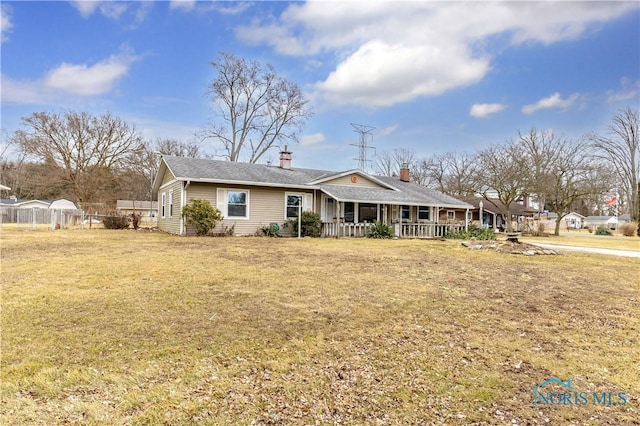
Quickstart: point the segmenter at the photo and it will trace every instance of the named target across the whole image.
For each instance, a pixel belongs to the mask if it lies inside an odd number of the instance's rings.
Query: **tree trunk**
[[[561,221],[562,220],[558,214],[558,217],[555,222],[555,226],[554,233],[555,236],[559,236],[560,227]]]

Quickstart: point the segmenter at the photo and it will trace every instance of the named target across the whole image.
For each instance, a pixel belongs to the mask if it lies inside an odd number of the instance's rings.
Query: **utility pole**
[[[367,145],[367,141],[372,139],[372,132],[375,128],[375,127],[358,124],[350,123],[354,130],[356,132],[360,134],[359,141],[357,144],[349,144],[352,146],[357,146],[359,149],[359,154],[358,158],[353,158],[358,161],[358,169],[365,171],[370,160],[367,160],[367,149],[373,149],[375,153],[375,147],[369,146]]]

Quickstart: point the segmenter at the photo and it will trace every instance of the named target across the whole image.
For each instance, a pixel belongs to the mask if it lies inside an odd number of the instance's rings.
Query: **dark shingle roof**
[[[396,189],[324,184],[314,185],[310,183],[323,178],[345,174],[340,172],[312,169],[283,169],[279,167],[257,164],[167,156],[163,156],[163,160],[176,179],[206,182],[218,182],[248,184],[267,186],[318,188],[341,201],[375,202],[417,205],[433,205],[462,208],[471,208],[469,204],[439,192],[414,183],[402,182],[396,177],[376,176],[372,177]]]
[[[286,186],[300,186],[305,185],[314,180],[327,175],[333,174],[334,172],[310,169],[283,169],[279,167],[247,163],[177,157],[166,156],[162,157],[171,171],[178,180],[218,181],[249,182],[265,184],[278,184]]]

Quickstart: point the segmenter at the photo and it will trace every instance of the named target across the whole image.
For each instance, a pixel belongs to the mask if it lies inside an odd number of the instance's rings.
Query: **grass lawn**
[[[3,425],[51,424],[350,424],[512,424],[640,425],[640,260],[578,253],[555,256],[522,256],[467,250],[457,241],[339,239],[187,238],[147,232],[94,230],[1,230],[2,332],[0,416]],[[533,405],[532,387],[552,377],[570,380],[575,392],[585,392],[589,404]],[[622,391],[627,404],[594,404],[593,393],[613,392],[613,403]],[[565,388],[550,385],[544,390],[564,392]]]

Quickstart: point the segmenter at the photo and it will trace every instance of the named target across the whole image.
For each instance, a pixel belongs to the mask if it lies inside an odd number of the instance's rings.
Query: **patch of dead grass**
[[[189,238],[129,231],[79,230],[25,232],[2,231],[2,384],[0,414],[7,424],[161,424],[471,424],[536,423],[623,424],[638,418],[640,340],[638,260],[574,253],[559,256],[523,257],[467,250],[457,242],[348,239]],[[588,391],[625,391],[632,397],[626,406],[532,407],[531,387],[551,377],[570,378],[577,389]]]

